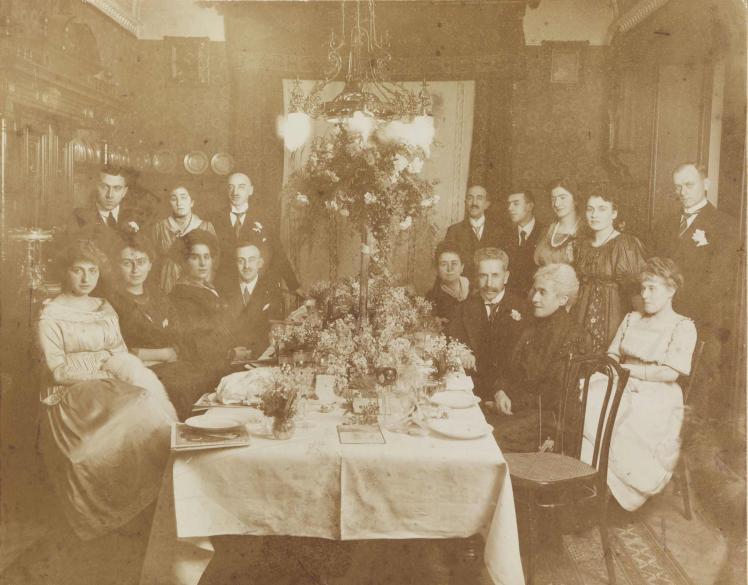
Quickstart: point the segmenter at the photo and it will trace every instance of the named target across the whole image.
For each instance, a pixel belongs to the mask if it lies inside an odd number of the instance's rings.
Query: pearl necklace
[[[570,238],[576,235],[577,229],[579,224],[579,220],[577,220],[574,226],[573,233],[568,233],[564,234],[564,238],[560,242],[556,243],[555,239],[560,222],[555,222],[551,236],[550,243],[553,248],[559,247],[563,245]]]

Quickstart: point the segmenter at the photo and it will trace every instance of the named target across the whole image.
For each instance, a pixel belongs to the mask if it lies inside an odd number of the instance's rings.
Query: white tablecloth
[[[348,540],[361,539],[446,538],[484,534],[485,541],[484,561],[495,584],[516,585],[524,583],[519,551],[514,503],[507,465],[492,435],[465,441],[449,439],[433,433],[423,438],[385,431],[386,444],[340,445],[336,426],[342,419],[341,411],[325,414],[310,412],[297,426],[295,435],[287,441],[275,440],[266,434],[263,422],[248,424],[253,440],[249,447],[175,454],[160,493],[140,585],[196,585],[214,552],[208,537],[215,535],[286,535]],[[450,417],[483,420],[479,407],[450,412]]]

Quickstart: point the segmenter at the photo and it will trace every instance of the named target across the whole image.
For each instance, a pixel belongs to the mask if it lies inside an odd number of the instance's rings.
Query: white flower
[[[132,232],[138,232],[139,230],[139,226],[135,221],[131,221],[126,225],[128,225]]]
[[[257,232],[258,233],[262,232],[263,228],[263,225],[259,222],[255,221],[254,224],[253,231]]]
[[[307,195],[301,193],[297,193],[296,196],[296,201],[300,204],[304,205],[308,205],[309,203],[309,199]]]
[[[335,211],[338,209],[338,205],[336,201],[332,200],[330,201],[326,201],[325,204],[326,208],[330,211]]]
[[[709,244],[706,234],[703,229],[696,229],[692,235],[692,240],[696,243],[697,247],[705,246]]]
[[[409,162],[407,158],[400,154],[395,155],[393,162],[395,170],[398,173],[402,171],[409,166]]]
[[[512,309],[512,310],[510,315],[512,319],[516,321],[519,321],[523,318],[522,317],[519,311]]]
[[[349,210],[344,208],[341,208],[339,212],[341,216],[346,217],[348,217],[350,214]]]
[[[413,221],[411,216],[407,216],[401,221],[399,225],[400,229],[404,231],[409,229],[412,225]]]
[[[408,165],[408,171],[414,174],[418,174],[421,172],[424,163],[423,160],[417,157]]]
[[[371,193],[367,191],[364,195],[364,200],[365,204],[369,205],[374,203],[377,201],[377,197]]]
[[[428,208],[432,206],[434,203],[434,197],[430,197],[423,200],[422,200],[420,205],[424,208]]]

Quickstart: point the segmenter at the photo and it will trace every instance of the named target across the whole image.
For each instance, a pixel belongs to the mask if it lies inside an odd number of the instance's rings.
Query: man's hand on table
[[[466,371],[471,370],[476,371],[476,361],[475,356],[471,353],[462,355],[461,360],[463,368]]]
[[[502,414],[507,415],[512,415],[511,404],[511,400],[502,389],[496,392],[494,397],[497,411]]]

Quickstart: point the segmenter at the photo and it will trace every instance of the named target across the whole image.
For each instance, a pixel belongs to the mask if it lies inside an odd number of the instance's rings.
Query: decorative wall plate
[[[152,158],[150,154],[144,151],[134,151],[131,157],[132,165],[136,170],[141,171],[146,171],[150,169],[152,164],[151,159]]]
[[[155,170],[161,173],[170,173],[175,169],[177,162],[177,158],[174,152],[167,150],[160,150],[155,153],[153,157],[152,163]]]
[[[210,164],[213,171],[219,175],[226,175],[230,173],[234,166],[234,160],[228,153],[215,153],[211,159]]]
[[[208,169],[209,161],[207,155],[201,151],[193,151],[186,154],[184,158],[184,168],[190,173],[196,175],[204,173]]]

